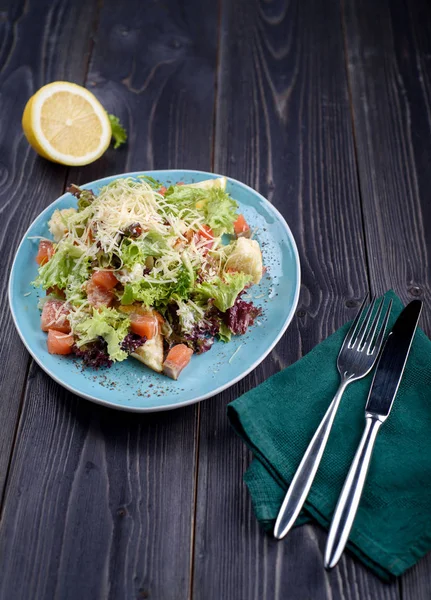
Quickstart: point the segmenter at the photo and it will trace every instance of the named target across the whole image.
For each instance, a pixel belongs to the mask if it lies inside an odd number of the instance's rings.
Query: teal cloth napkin
[[[397,576],[416,563],[431,547],[431,342],[419,328],[415,336],[406,369],[390,416],[379,431],[360,505],[347,547],[365,564],[384,580]],[[305,451],[338,386],[339,378],[336,366],[336,358],[350,324],[346,324],[300,360],[228,405],[228,417],[235,430],[253,452],[254,458],[244,478],[250,492],[255,513],[265,530],[271,531],[288,486]],[[350,385],[343,396],[322,461],[303,511],[296,524],[312,519],[328,530],[337,500],[364,429],[364,409],[374,371],[369,376]],[[404,306],[391,290],[384,296],[394,301],[389,325],[390,329]]]

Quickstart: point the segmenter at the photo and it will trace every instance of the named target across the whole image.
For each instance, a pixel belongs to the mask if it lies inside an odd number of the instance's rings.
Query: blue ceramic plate
[[[35,360],[54,380],[72,392],[91,401],[119,409],[138,412],[168,410],[191,404],[215,395],[244,377],[262,361],[276,344],[290,323],[298,301],[300,282],[300,267],[298,253],[292,233],[281,215],[265,198],[249,187],[228,177],[227,190],[238,203],[262,248],[264,264],[269,268],[260,285],[252,287],[249,294],[255,303],[263,308],[263,314],[244,336],[234,337],[230,343],[216,342],[210,351],[200,356],[194,355],[190,364],[176,382],[152,371],[134,359],[115,364],[109,369],[98,370],[84,369],[77,358],[49,355],[46,346],[46,334],[40,330],[40,313],[37,307],[39,296],[44,293],[33,288],[30,283],[36,278],[37,268],[35,258],[39,241],[31,236],[50,236],[47,224],[54,210],[76,206],[76,199],[70,194],[64,194],[43,211],[30,226],[19,247],[12,268],[9,284],[9,301],[14,321],[20,337]],[[186,170],[162,170],[132,173],[103,178],[83,186],[91,189],[97,194],[100,188],[117,178],[147,174],[167,185],[180,181],[190,183],[221,176],[206,172]]]

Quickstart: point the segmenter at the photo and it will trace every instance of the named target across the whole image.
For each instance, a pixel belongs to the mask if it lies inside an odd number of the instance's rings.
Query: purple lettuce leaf
[[[76,356],[82,358],[85,366],[97,369],[101,367],[112,367],[113,362],[109,357],[107,350],[107,345],[104,339],[99,337],[99,339],[80,348],[76,344],[73,348],[73,351]]]
[[[226,311],[225,316],[225,323],[234,334],[245,334],[249,326],[253,325],[255,319],[262,314],[262,309],[254,306],[252,302],[247,302],[243,300],[238,296],[233,306]]]
[[[121,345],[121,349],[129,354],[133,353],[136,349],[143,345],[147,340],[147,338],[134,333],[128,333],[125,337]]]

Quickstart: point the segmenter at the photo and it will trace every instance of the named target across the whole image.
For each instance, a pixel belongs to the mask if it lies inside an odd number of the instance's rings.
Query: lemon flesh
[[[89,164],[101,156],[108,148],[111,138],[111,126],[106,112],[103,107],[93,94],[83,87],[67,82],[54,82],[43,87],[30,98],[25,108],[22,120],[22,124],[25,136],[36,152],[51,161],[71,166],[77,166]]]

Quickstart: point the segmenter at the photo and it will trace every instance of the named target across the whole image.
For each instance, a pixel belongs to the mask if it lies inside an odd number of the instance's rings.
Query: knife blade
[[[401,381],[408,358],[422,308],[422,301],[414,300],[406,306],[397,319],[386,341],[379,359],[365,408],[366,423],[364,432],[338,501],[330,527],[325,553],[324,564],[327,569],[333,568],[338,562],[344,550],[356,515],[365,481],[376,437],[380,427],[389,415]]]
[[[366,406],[365,412],[377,415],[382,422],[388,417],[400,384],[422,308],[422,301],[414,300],[405,307],[396,321],[384,345],[378,362]]]

